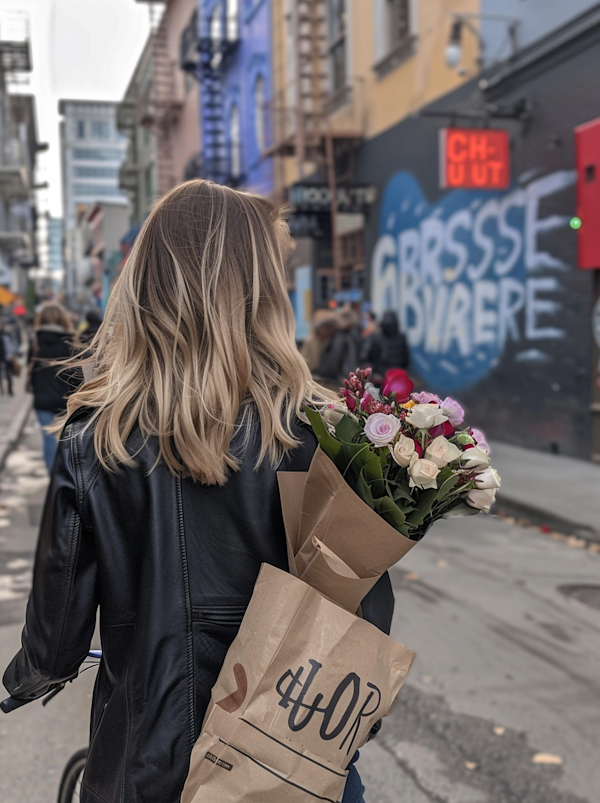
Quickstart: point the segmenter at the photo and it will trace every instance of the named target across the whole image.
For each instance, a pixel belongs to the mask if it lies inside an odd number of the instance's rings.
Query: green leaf
[[[450,506],[446,512],[442,516],[442,518],[446,518],[465,517],[480,514],[481,510],[472,507],[461,501],[458,504]]]
[[[371,489],[364,476],[364,470],[359,473],[353,489],[362,500],[372,508],[374,508],[374,498]]]
[[[396,529],[405,524],[406,518],[402,512],[396,505],[390,497],[386,496],[375,500],[374,501],[374,508],[377,513]]]
[[[362,428],[360,423],[357,419],[350,415],[344,415],[335,427],[336,436],[339,440],[351,443],[356,436],[362,432]]]
[[[414,502],[414,499],[410,492],[409,486],[399,484],[393,493],[393,498],[395,502],[396,502],[402,499],[412,503]]]
[[[447,495],[453,489],[460,479],[460,475],[449,470],[451,475],[441,482],[440,481],[442,471],[438,477],[438,490],[436,500],[438,502],[444,499]]]
[[[431,512],[432,506],[437,496],[438,490],[436,489],[429,489],[424,491],[417,497],[416,502],[417,507],[416,511],[406,518],[410,525],[417,527],[422,525]]]
[[[305,406],[304,411],[309,421],[320,446],[326,455],[335,462],[336,457],[342,448],[342,444],[333,437],[329,432],[319,412],[307,406]]]

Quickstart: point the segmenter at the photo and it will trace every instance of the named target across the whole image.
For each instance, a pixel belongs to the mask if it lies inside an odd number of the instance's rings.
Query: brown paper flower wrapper
[[[365,743],[373,724],[389,712],[414,660],[414,653],[356,615],[363,598],[386,570],[404,556],[415,543],[401,535],[369,508],[347,485],[329,458],[318,448],[308,473],[278,473],[288,548],[290,574],[264,563],[239,631],[230,648],[212,693],[201,735],[194,747],[181,803],[339,803],[343,795],[348,766],[356,749]]]

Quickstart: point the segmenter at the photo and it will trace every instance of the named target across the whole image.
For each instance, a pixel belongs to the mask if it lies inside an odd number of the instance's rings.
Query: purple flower
[[[414,393],[411,398],[418,404],[427,404],[433,401],[440,404],[441,400],[436,394],[429,393],[429,392],[424,391],[422,392]]]
[[[464,421],[464,411],[460,404],[450,397],[446,397],[440,404],[442,410],[452,425],[456,428]]]
[[[379,447],[387,446],[392,441],[399,431],[401,426],[399,419],[390,414],[380,413],[376,413],[368,417],[366,422],[364,432],[368,439],[375,445]]]
[[[478,429],[472,428],[470,431],[473,438],[480,449],[488,454],[492,453],[491,452],[491,448],[486,441],[484,433]]]

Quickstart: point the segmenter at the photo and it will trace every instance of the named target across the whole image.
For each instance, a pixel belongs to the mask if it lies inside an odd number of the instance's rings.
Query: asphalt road
[[[600,556],[496,519],[484,516],[440,523],[391,573],[397,599],[393,636],[415,650],[418,656],[394,712],[386,719],[380,735],[362,750],[359,766],[366,788],[365,803],[600,803]],[[90,697],[95,669],[82,676],[44,709],[37,702],[0,719],[0,802],[53,803],[60,775],[68,756],[86,743]],[[29,585],[33,551],[46,483],[37,425],[32,420],[18,451],[12,455],[0,480],[0,667],[4,667],[17,650]],[[588,605],[558,590],[562,586],[598,586],[579,595]]]

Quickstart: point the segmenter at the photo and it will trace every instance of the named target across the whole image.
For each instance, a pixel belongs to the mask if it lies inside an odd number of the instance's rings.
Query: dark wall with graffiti
[[[531,104],[531,120],[491,120],[491,126],[505,128],[511,135],[511,186],[507,191],[439,190],[438,133],[449,119],[425,117],[409,119],[365,144],[359,154],[356,180],[377,184],[380,193],[367,221],[366,246],[369,257],[371,301],[376,312],[394,308],[410,341],[413,371],[427,389],[456,396],[467,405],[472,420],[485,427],[488,437],[589,459],[592,450],[590,409],[592,360],[591,316],[595,272],[577,270],[577,234],[567,225],[575,212],[574,127],[600,116],[600,97],[594,65],[600,64],[600,45],[590,41],[556,52],[503,81],[485,98],[475,81],[436,102],[430,109],[476,109],[491,101],[507,107],[525,97]]]

